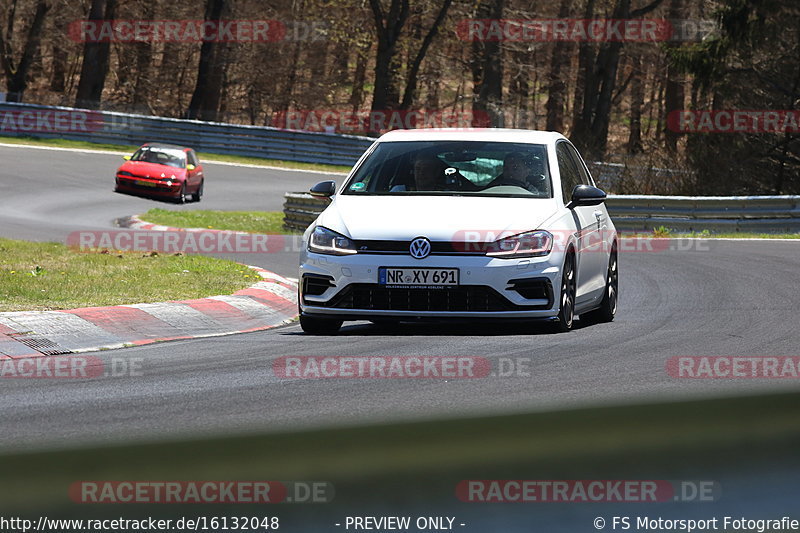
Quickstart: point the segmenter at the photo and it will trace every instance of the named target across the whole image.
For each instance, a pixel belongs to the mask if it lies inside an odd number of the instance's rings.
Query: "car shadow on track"
[[[494,322],[412,322],[390,323],[351,322],[344,325],[335,336],[372,337],[395,336],[411,337],[416,336],[512,336],[535,335],[569,335],[569,333],[561,334],[555,333],[550,323],[542,321],[498,321]],[[588,321],[576,320],[572,331],[576,331],[591,327],[596,324]],[[282,333],[286,335],[306,335],[301,331],[295,330]]]
[[[149,196],[145,193],[141,193],[141,194],[133,192],[112,190],[113,194],[118,194],[124,196],[130,196],[128,197],[150,200],[158,203],[176,205],[182,205],[174,198],[153,196]]]

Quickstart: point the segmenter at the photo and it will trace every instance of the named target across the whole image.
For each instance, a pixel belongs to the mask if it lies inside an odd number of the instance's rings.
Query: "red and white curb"
[[[58,311],[0,312],[0,360],[70,353],[78,353],[142,345],[172,340],[219,336],[263,330],[291,322],[297,316],[297,286],[294,281],[260,268],[251,266],[263,280],[233,294],[190,300],[102,307],[95,307]]]

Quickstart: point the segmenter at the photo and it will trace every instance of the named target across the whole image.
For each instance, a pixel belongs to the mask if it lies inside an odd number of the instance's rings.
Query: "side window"
[[[194,151],[189,151],[188,154],[188,163],[199,167],[199,163],[196,157],[196,155]]]
[[[576,149],[572,145],[565,143],[561,143],[566,145],[568,150],[572,157],[578,170],[580,176],[580,180],[582,184],[594,186],[593,181]]]
[[[565,142],[559,142],[556,147],[556,152],[560,175],[563,198],[565,204],[570,201],[574,187],[581,183],[581,177],[574,160],[569,153]]]

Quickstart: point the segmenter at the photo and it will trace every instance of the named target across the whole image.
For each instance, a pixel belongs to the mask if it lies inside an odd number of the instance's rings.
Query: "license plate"
[[[379,270],[379,284],[389,287],[416,288],[440,288],[459,285],[459,269],[455,268],[407,268],[381,267]]]
[[[136,184],[140,186],[151,187],[155,187],[158,185],[155,183],[146,181],[138,180],[137,179]]]

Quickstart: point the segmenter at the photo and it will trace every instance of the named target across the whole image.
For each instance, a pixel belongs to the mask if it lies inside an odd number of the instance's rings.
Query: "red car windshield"
[[[158,147],[142,147],[134,153],[130,160],[165,165],[177,168],[185,168],[186,164],[186,154],[182,150]]]

